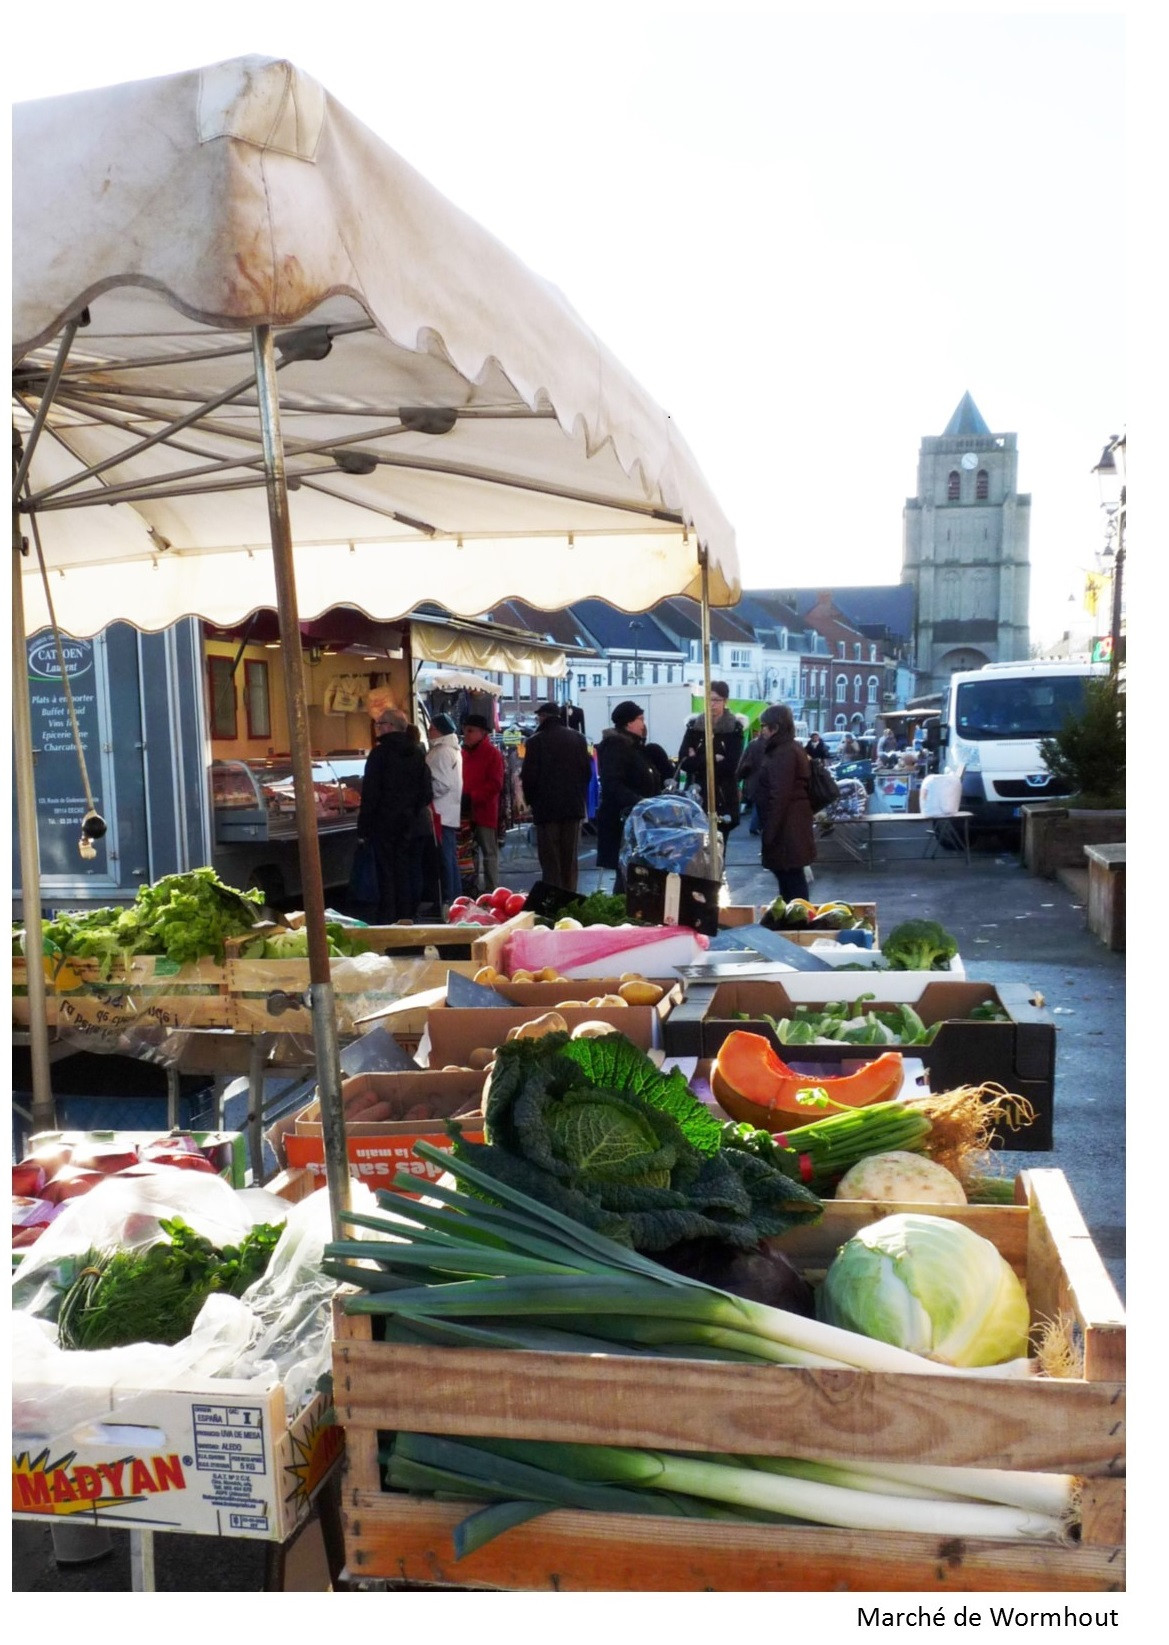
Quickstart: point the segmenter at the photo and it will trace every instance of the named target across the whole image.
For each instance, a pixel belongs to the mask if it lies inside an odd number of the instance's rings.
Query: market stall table
[[[834,821],[829,832],[818,835],[818,849],[825,839],[835,841],[847,857],[872,869],[877,867],[878,845],[886,846],[895,842],[910,842],[920,849],[919,853],[925,861],[945,852],[961,853],[969,867],[970,859],[969,824],[972,813],[961,811],[947,816],[929,816],[918,813],[876,813]]]

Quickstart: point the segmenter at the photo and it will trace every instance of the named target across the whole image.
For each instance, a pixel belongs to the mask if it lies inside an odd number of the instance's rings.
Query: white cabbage
[[[1026,1355],[1030,1312],[1024,1286],[994,1244],[957,1221],[921,1213],[897,1213],[867,1226],[842,1246],[828,1270],[818,1294],[818,1310],[824,1320],[953,1366],[968,1367],[996,1365]]]

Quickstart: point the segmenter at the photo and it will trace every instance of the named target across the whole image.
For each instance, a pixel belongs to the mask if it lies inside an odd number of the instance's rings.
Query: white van
[[[1068,790],[1047,770],[1038,748],[1041,740],[1058,732],[1066,715],[1081,709],[1085,680],[1108,674],[1107,664],[1041,661],[990,664],[980,670],[953,674],[943,705],[937,740],[940,744],[939,770],[962,772],[962,809],[971,812],[971,830],[1019,830],[1022,804],[1063,796]]]

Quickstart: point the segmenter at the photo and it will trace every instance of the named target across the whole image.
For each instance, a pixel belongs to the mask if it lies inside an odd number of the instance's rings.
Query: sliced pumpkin
[[[797,1100],[799,1093],[822,1087],[833,1103],[846,1107],[861,1107],[893,1098],[901,1086],[903,1071],[901,1054],[890,1051],[868,1062],[852,1074],[817,1078],[795,1073],[779,1056],[768,1038],[742,1029],[729,1035],[720,1048],[711,1071],[711,1091],[729,1117],[775,1133],[790,1127],[794,1118],[806,1124],[819,1116],[817,1111]]]

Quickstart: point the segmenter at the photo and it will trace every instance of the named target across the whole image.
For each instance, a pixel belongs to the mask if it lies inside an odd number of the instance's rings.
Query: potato
[[[525,969],[521,969],[512,973],[510,980],[514,983],[529,983],[537,980],[536,976],[530,971]]]
[[[651,1006],[656,1004],[662,999],[664,991],[661,986],[644,979],[631,979],[620,984],[618,991],[623,1000],[630,1006]]]
[[[495,1047],[480,1047],[471,1051],[468,1058],[468,1064],[471,1069],[476,1070],[486,1069],[496,1056]]]
[[[599,997],[595,1003],[598,1008],[622,1008],[627,1006],[628,1001],[619,994],[606,994]]]
[[[534,974],[533,980],[543,982],[552,982],[562,980],[554,967],[549,966],[543,968]]]
[[[590,1020],[579,1024],[571,1031],[571,1038],[575,1040],[594,1037],[598,1037],[621,1032],[614,1025],[600,1020]]]
[[[551,1011],[525,1023],[517,1025],[508,1031],[507,1040],[543,1037],[548,1034],[558,1032],[564,1033],[568,1031],[568,1025],[565,1019],[559,1012]]]
[[[481,985],[491,986],[506,981],[506,977],[493,966],[485,965],[477,970],[472,980]]]
[[[646,980],[643,974],[634,972],[625,972],[619,978],[619,983],[634,982]]]

